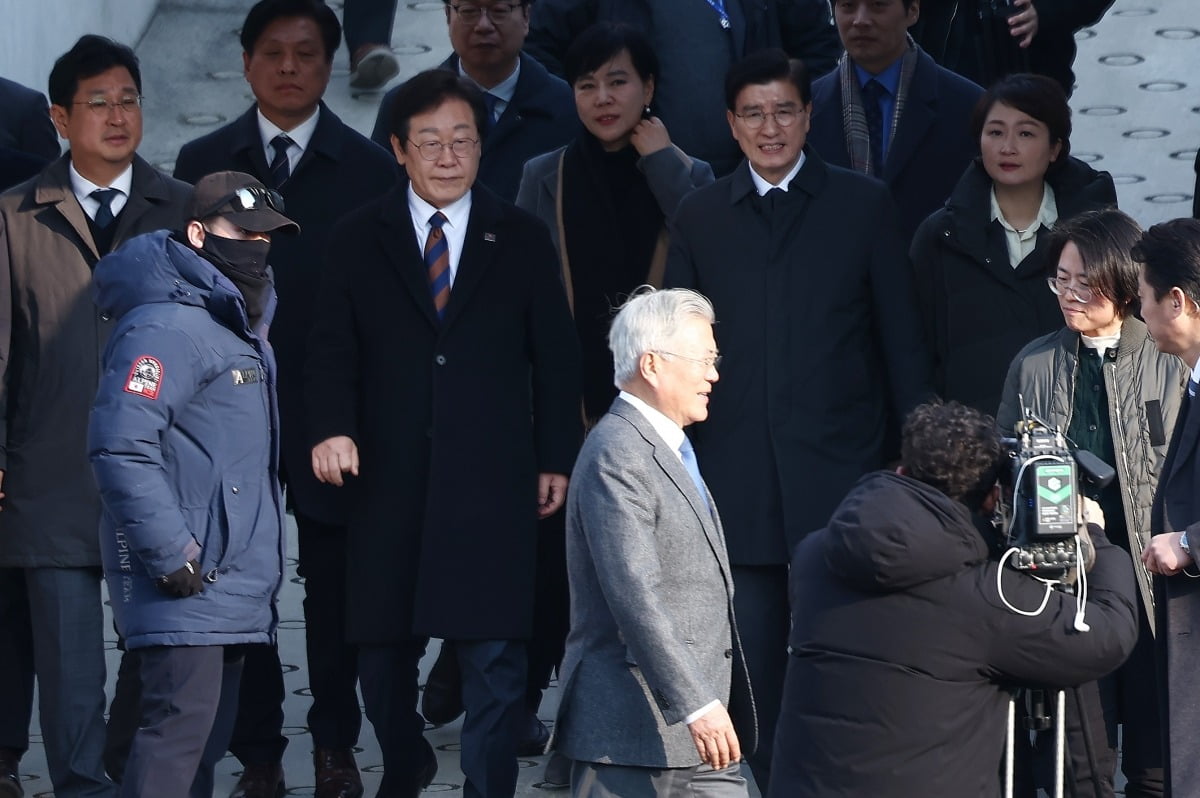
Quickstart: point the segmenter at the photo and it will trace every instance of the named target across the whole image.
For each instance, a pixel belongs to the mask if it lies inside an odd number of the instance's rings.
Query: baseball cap
[[[202,220],[220,215],[244,230],[263,233],[282,232],[296,234],[301,231],[297,223],[283,215],[284,201],[279,193],[266,187],[252,176],[241,172],[225,171],[206,175],[195,184],[189,209],[189,219]]]

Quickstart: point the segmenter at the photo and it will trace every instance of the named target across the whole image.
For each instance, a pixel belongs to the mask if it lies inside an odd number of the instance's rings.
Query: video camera
[[[1011,516],[1007,525],[1005,548],[1017,550],[1005,560],[1016,569],[1049,579],[1062,579],[1077,566],[1079,549],[1074,540],[1078,532],[1081,477],[1089,487],[1098,490],[1108,485],[1116,475],[1113,468],[1087,450],[1068,448],[1066,437],[1026,409],[1023,418],[1016,425],[1016,437],[1001,439],[1012,461],[1008,479],[1001,480],[1012,489]]]

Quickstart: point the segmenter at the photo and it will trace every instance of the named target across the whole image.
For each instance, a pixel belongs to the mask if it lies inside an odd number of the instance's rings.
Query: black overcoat
[[[910,268],[901,242],[893,202],[881,181],[827,164],[809,148],[806,162],[777,203],[757,195],[745,161],[734,173],[692,193],[681,203],[672,235],[666,278],[669,285],[694,288],[709,297],[716,308],[716,340],[725,359],[711,399],[709,420],[692,427],[700,465],[726,524],[730,561],[736,565],[784,564],[793,545],[805,534],[823,526],[845,493],[862,474],[883,466],[887,413],[901,417],[928,395],[929,359],[920,334]]]
[[[290,503],[305,515],[330,526],[345,522],[344,493],[316,481],[311,468],[311,447],[304,431],[302,374],[306,344],[316,307],[322,258],[334,224],[349,211],[383,194],[395,185],[399,172],[394,157],[343,123],[328,107],[321,103],[316,129],[293,173],[279,190],[285,199],[286,213],[302,227],[299,235],[274,236],[268,262],[273,266],[279,305],[269,336],[279,364],[278,387],[284,473]],[[259,130],[256,105],[232,123],[182,146],[175,165],[175,177],[193,183],[209,173],[226,170],[244,171],[270,186],[269,169]]]
[[[536,538],[536,481],[538,472],[570,474],[582,433],[578,343],[547,230],[540,221],[475,185],[465,244],[443,321],[437,321],[403,181],[394,190],[348,215],[334,229],[306,371],[310,437],[313,444],[338,435],[352,436],[359,448],[362,474],[345,487],[353,495],[348,542],[347,634],[351,643],[389,643],[414,634],[453,639],[511,639],[529,636],[532,616]]]

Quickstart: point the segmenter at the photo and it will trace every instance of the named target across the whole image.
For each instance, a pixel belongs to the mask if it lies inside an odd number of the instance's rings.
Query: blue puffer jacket
[[[216,645],[271,642],[277,622],[274,601],[281,583],[283,556],[283,508],[278,478],[278,446],[274,359],[265,335],[275,307],[273,295],[259,328],[250,331],[240,291],[209,262],[162,231],[136,237],[96,264],[93,288],[97,305],[117,323],[103,357],[103,373],[90,420],[88,446],[103,505],[99,542],[117,626],[129,649],[160,645]],[[155,580],[182,567],[193,542],[201,547],[199,558],[205,578],[205,592],[191,598],[170,598],[156,589]]]

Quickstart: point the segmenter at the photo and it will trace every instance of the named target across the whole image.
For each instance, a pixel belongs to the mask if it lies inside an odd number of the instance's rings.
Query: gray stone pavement
[[[1096,29],[1080,32],[1073,151],[1114,174],[1122,206],[1145,225],[1190,213],[1194,177],[1191,166],[1200,140],[1200,95],[1195,74],[1200,62],[1200,27],[1193,0],[1118,0]],[[146,122],[142,155],[168,171],[181,144],[241,114],[253,98],[243,79],[237,33],[251,0],[166,0],[137,48],[143,66]],[[302,585],[295,573],[295,543],[292,537],[287,580],[280,598],[280,646],[287,690],[285,731],[291,742],[284,758],[290,795],[312,795],[311,742],[304,724],[308,704],[301,605]],[[403,68],[398,80],[440,62],[449,51],[441,0],[400,2],[392,42]],[[344,48],[338,54],[326,101],[346,122],[366,134],[371,130],[381,93],[352,93],[348,87],[348,60]],[[429,739],[439,752],[439,775],[427,792],[462,793],[457,751],[459,723],[429,731]],[[27,796],[52,796],[36,718],[33,744],[23,763]],[[379,782],[382,761],[369,724],[364,722],[358,758],[370,796]],[[545,757],[521,760],[519,796],[546,795],[539,786]],[[237,761],[228,756],[219,766],[216,795],[226,795],[236,781]],[[557,704],[557,690],[552,684],[540,714],[550,723]],[[109,639],[110,694],[119,654]],[[433,662],[429,656],[423,664],[423,674]],[[341,2],[330,2],[340,12]]]

